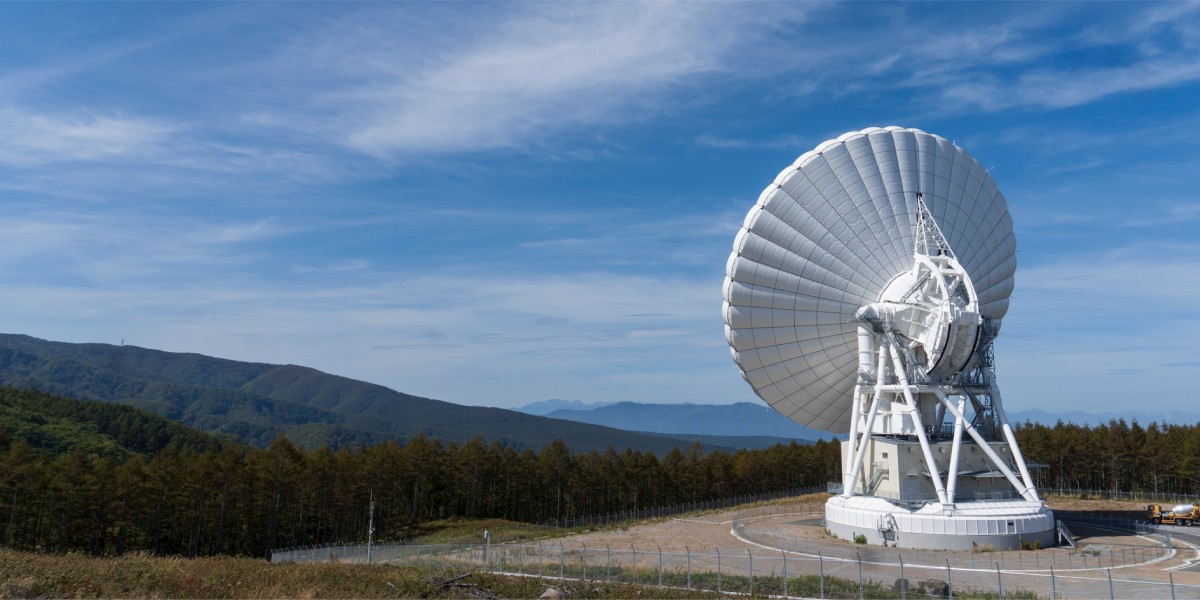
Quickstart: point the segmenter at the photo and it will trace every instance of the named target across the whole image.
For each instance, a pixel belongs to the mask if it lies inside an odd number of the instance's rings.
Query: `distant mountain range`
[[[519,407],[515,410],[557,418],[630,430],[666,434],[689,433],[716,436],[767,436],[774,440],[805,440],[830,439],[833,434],[800,426],[767,406],[747,402],[724,405],[686,404],[659,404],[624,402],[588,404],[569,400],[548,400]],[[1021,424],[1027,421],[1052,426],[1059,421],[1081,425],[1095,426],[1122,419],[1129,423],[1136,421],[1144,426],[1152,422],[1182,424],[1200,423],[1200,413],[1176,412],[1151,413],[1141,412],[1091,414],[1080,412],[1055,413],[1039,410],[1013,411],[1009,416],[1011,422]]]
[[[748,402],[720,405],[694,404],[655,404],[626,402],[587,404],[575,403],[583,408],[558,408],[542,413],[549,417],[628,430],[667,434],[696,434],[718,436],[767,436],[775,439],[812,441],[833,438],[832,434],[801,426],[767,406]],[[523,406],[516,410],[524,411],[544,410],[557,406],[572,406],[568,401],[554,400]]]
[[[130,346],[51,342],[23,335],[0,334],[0,385],[34,389],[70,398],[126,404],[172,419],[204,432],[233,437],[248,444],[265,447],[280,433],[306,447],[372,444],[392,440],[405,441],[421,433],[446,442],[466,442],[478,436],[514,447],[539,449],[555,439],[562,439],[572,450],[581,451],[629,448],[662,456],[675,447],[685,448],[698,440],[705,449],[735,450],[744,447],[760,447],[767,442],[760,437],[741,440],[689,434],[671,435],[638,433],[602,426],[537,416],[504,409],[461,405],[402,393],[377,385],[329,374],[305,367],[234,361],[187,353],[172,353]]]
[[[51,342],[23,335],[0,334],[0,385],[34,389],[70,398],[126,404],[175,420],[201,431],[231,437],[252,445],[265,446],[282,433],[305,447],[371,444],[392,440],[405,441],[422,434],[448,442],[463,443],[477,437],[515,447],[537,449],[560,438],[574,451],[635,449],[660,455],[698,442],[707,450],[760,448],[795,440],[802,443],[831,438],[831,434],[799,426],[764,405],[741,403],[727,405],[610,403],[585,403],[562,400],[542,401],[514,410],[462,405],[404,394],[384,387],[299,366],[234,361],[187,353],[171,353],[130,346]],[[1122,418],[1144,424],[1151,422],[1194,423],[1200,420],[1192,413],[1055,414],[1042,411],[1019,411],[1011,415],[1013,422],[1033,421],[1052,425],[1057,421],[1094,425]]]
[[[546,416],[555,411],[560,410],[580,410],[584,411],[614,404],[618,402],[599,402],[587,403],[575,400],[550,399],[529,404],[513,409],[524,413],[541,416]]]

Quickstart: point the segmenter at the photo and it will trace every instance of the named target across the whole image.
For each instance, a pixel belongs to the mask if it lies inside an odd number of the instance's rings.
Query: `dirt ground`
[[[732,556],[748,551],[767,553],[772,546],[736,537],[732,531],[734,517],[746,508],[666,519],[619,528],[585,533],[562,538],[561,543],[568,548],[605,548],[642,551],[683,552],[711,552],[715,549]],[[1171,556],[1143,564],[1124,566],[1119,564],[1108,570],[1113,578],[1122,578],[1126,582],[1167,582],[1170,576],[1178,586],[1200,585],[1200,573],[1181,569],[1200,563],[1200,552],[1195,546],[1176,540],[1173,545],[1175,549]],[[763,519],[761,527],[775,527],[775,534],[784,533],[789,540],[830,548],[826,555],[837,553],[838,548],[854,550],[865,548],[829,536],[819,523],[824,504],[814,503],[809,514]],[[1046,503],[1053,509],[1094,512],[1101,515],[1135,518],[1143,516],[1145,505],[1136,502],[1063,498],[1049,498]],[[1158,541],[1138,536],[1105,534],[1093,531],[1078,531],[1080,548],[1153,547]],[[1043,571],[1052,556],[1058,556],[1060,569],[1069,554],[1078,562],[1080,553],[1069,548],[1053,548],[1018,552],[1005,552],[1004,567],[1008,571],[1013,561],[1022,559],[1030,567],[1037,561]],[[972,552],[938,551],[956,562]],[[1093,569],[1095,578],[1103,578],[1107,569]],[[990,555],[982,561],[994,559],[996,555]],[[1028,567],[1030,573],[1037,571]]]

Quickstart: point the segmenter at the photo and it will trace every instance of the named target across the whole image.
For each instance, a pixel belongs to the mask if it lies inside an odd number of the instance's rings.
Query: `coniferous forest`
[[[103,556],[135,551],[191,556],[226,554],[264,556],[271,548],[365,540],[368,498],[374,498],[377,540],[398,539],[416,523],[449,518],[496,518],[533,523],[821,485],[840,476],[839,445],[835,442],[779,445],[765,450],[705,453],[699,445],[659,455],[627,450],[572,452],[559,440],[539,449],[516,449],[478,439],[460,445],[420,436],[408,441],[353,448],[306,450],[281,437],[263,450],[204,434],[152,414],[120,405],[72,400],[34,391],[0,388],[0,546],[57,552],[75,550]],[[1143,426],[1117,421],[1099,427],[1023,425],[1016,432],[1028,460],[1046,465],[1038,474],[1042,486],[1104,490],[1191,493],[1200,486],[1200,426]]]
[[[836,443],[780,445],[766,450],[705,453],[698,445],[661,456],[635,451],[573,453],[559,440],[539,449],[518,450],[477,439],[461,445],[418,436],[403,444],[391,443],[355,448],[305,450],[281,437],[264,450],[221,440],[126,406],[62,399],[36,391],[0,390],[0,545],[25,549],[117,554],[135,550],[190,556],[220,554],[263,555],[272,548],[365,539],[369,498],[374,497],[377,539],[397,539],[412,523],[456,517],[538,522],[817,485],[833,478],[840,467]]]

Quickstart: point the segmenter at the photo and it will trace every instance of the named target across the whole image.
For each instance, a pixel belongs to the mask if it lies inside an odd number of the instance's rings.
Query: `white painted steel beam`
[[[895,371],[904,389],[903,394],[908,410],[909,416],[913,421],[916,434],[939,501],[944,505],[948,502],[946,493],[936,463],[933,458],[929,443],[924,431],[921,415],[908,385],[908,381],[899,354],[895,349],[893,344],[889,341]]]

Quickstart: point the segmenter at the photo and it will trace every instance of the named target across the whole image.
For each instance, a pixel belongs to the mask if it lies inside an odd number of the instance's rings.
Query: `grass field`
[[[96,558],[79,555],[49,555],[0,550],[0,598],[447,598],[475,598],[471,590],[485,589],[502,598],[538,598],[550,585],[564,587],[572,599],[637,598],[719,598],[719,594],[597,582],[557,582],[529,577],[513,577],[474,572],[459,582],[468,585],[444,587],[434,578],[448,579],[463,574],[424,568],[345,564],[273,564],[257,559],[227,557],[188,559],[133,554],[118,558]]]
[[[96,558],[76,554],[52,555],[0,550],[0,599],[33,598],[306,598],[427,598],[431,599],[504,598],[537,598],[553,585],[571,599],[686,598],[721,598],[729,595],[683,589],[684,580],[665,582],[678,588],[595,581],[570,581],[481,573],[444,571],[430,568],[337,563],[275,564],[256,559],[223,557],[190,559],[133,554],[117,558]],[[828,598],[860,598],[857,582],[829,577],[822,583],[813,575],[790,578],[790,596],[815,597],[821,589]],[[753,596],[747,594],[745,577],[726,576],[726,590],[740,590],[739,598],[765,598],[783,591],[779,577],[757,577]],[[902,592],[883,582],[869,582],[863,596],[870,598],[903,598]],[[717,585],[711,574],[697,574],[692,586],[713,588]],[[954,591],[957,598],[995,598],[996,594]],[[1037,598],[1033,593],[1015,591],[1004,594],[1006,598]],[[909,600],[928,597],[914,589],[907,593]],[[443,585],[444,581],[463,575],[456,585]]]
[[[583,530],[585,528],[557,528],[545,525],[532,524],[500,519],[477,519],[454,518],[442,520],[426,521],[410,526],[403,531],[405,542],[423,544],[444,544],[481,543],[483,530],[489,530],[493,543],[518,542],[536,539],[569,535]]]

